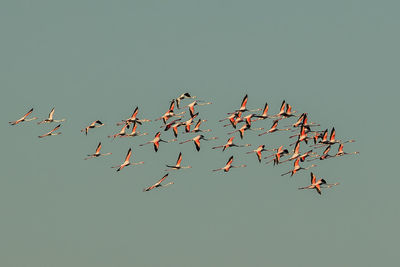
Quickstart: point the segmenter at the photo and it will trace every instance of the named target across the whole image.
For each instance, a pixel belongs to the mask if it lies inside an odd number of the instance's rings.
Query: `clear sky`
[[[391,266],[398,261],[399,224],[400,220],[398,190],[400,183],[397,174],[398,126],[400,21],[398,1],[217,1],[98,1],[26,1],[5,0],[0,3],[1,58],[0,63],[1,172],[0,187],[0,266],[15,267],[186,266]],[[217,122],[237,107],[246,92],[249,96],[249,108],[260,108],[268,101],[271,113],[277,113],[283,98],[299,112],[308,112],[310,121],[320,122],[323,128],[336,127],[338,140],[357,139],[356,143],[344,145],[346,151],[360,151],[361,155],[319,162],[313,173],[329,182],[340,182],[339,186],[324,191],[321,197],[313,191],[296,190],[309,183],[309,171],[297,174],[292,178],[279,176],[291,168],[292,164],[275,167],[257,163],[255,155],[246,155],[247,148],[236,148],[223,152],[209,149],[226,141],[228,130]],[[138,104],[140,110],[139,117],[153,119],[165,112],[171,99],[186,91],[214,104],[197,108],[205,122],[202,127],[213,129],[207,136],[219,136],[219,140],[202,143],[201,152],[195,152],[193,144],[162,144],[157,154],[149,146],[139,147],[159,130],[160,122],[144,124],[139,130],[150,136],[111,141],[106,136],[117,132],[116,122],[128,117]],[[36,137],[51,129],[50,125],[23,124],[9,127],[8,121],[16,119],[31,107],[35,109],[33,116],[45,117],[55,105],[57,118],[68,118],[61,128],[62,135],[40,139]],[[184,153],[183,165],[192,165],[193,169],[171,172],[168,178],[175,185],[146,193],[141,191],[162,177],[165,164],[173,164],[180,150]],[[235,142],[272,147],[288,143],[287,133],[261,137],[249,132],[242,141],[237,137]],[[118,173],[110,167],[121,163],[129,147],[133,149],[133,159],[146,164],[127,168]],[[247,168],[233,169],[227,174],[210,172],[225,164],[230,155],[235,155],[235,164],[248,164]],[[103,152],[113,152],[111,156],[85,161],[86,154],[93,153],[99,141],[103,143]],[[96,118],[107,124],[85,136],[79,131]],[[270,127],[271,121],[257,122],[258,127]],[[173,135],[169,132],[161,136],[170,140]],[[181,135],[180,142],[192,135]]]

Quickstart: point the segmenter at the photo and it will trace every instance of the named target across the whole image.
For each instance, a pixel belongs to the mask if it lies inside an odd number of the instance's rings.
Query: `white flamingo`
[[[45,119],[37,123],[38,124],[48,123],[57,122],[57,123],[65,121],[66,119],[55,120],[53,117],[54,117],[55,108],[53,107],[49,114],[48,118]]]

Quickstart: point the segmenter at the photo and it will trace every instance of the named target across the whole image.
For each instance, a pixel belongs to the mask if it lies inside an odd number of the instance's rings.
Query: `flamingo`
[[[330,157],[335,157],[328,154],[331,148],[331,145],[327,146],[329,147],[325,147],[327,148],[324,150],[322,155],[318,155],[316,156],[317,158],[309,160],[308,161],[308,162],[318,159],[319,156],[319,160],[324,160]]]
[[[231,137],[231,139],[230,137],[225,145],[223,145],[214,147],[211,149],[223,148],[222,151],[226,151],[224,150],[230,147],[244,147],[251,146],[251,144],[239,145],[234,144],[233,141],[233,139],[236,137]]]
[[[15,121],[12,121],[8,122],[12,125],[15,125],[20,123],[22,122],[26,122],[31,121],[39,118],[37,117],[33,117],[29,119],[26,118],[33,112],[33,108],[31,108],[24,116],[19,119]]]
[[[290,171],[280,175],[283,176],[287,174],[291,173],[291,177],[292,176],[297,172],[300,170],[306,170],[316,166],[318,165],[314,165],[314,164],[306,168],[300,167],[299,163],[300,159],[301,158],[297,158],[294,164],[294,169]]]
[[[192,96],[188,93],[184,93],[179,96],[179,97],[175,99],[176,103],[178,109],[181,109],[180,104],[180,102],[184,99],[188,99],[192,98],[192,99],[196,98],[196,96]]]
[[[291,105],[287,104],[286,105],[286,110],[282,115],[281,113],[281,117],[286,118],[292,117],[293,116],[297,116],[292,113],[296,113],[296,111],[292,111],[292,109]]]
[[[40,136],[37,137],[42,138],[48,136],[52,136],[59,135],[62,133],[60,132],[54,133],[54,131],[58,130],[61,126],[61,124],[58,125],[49,132]]]
[[[159,143],[162,142],[168,143],[170,142],[177,141],[177,139],[173,139],[168,141],[162,140],[160,137],[161,133],[159,132],[158,131],[155,135],[154,139],[150,141],[140,145],[141,146],[142,146],[153,143],[154,148],[155,152],[157,152],[159,148]]]
[[[278,114],[271,116],[274,117],[282,117],[283,114],[285,114],[285,110],[286,102],[284,99],[281,105],[280,110]]]
[[[195,137],[185,141],[178,143],[181,144],[192,141],[194,142],[197,152],[198,151],[200,150],[200,140],[203,140],[208,141],[218,139],[217,137],[213,137],[208,139],[205,138],[204,135],[201,134],[196,136]]]
[[[124,125],[120,131],[119,133],[112,135],[108,136],[109,138],[113,137],[115,139],[117,137],[121,137],[126,135],[126,128],[129,127],[129,124],[124,124]]]
[[[143,136],[148,135],[148,133],[141,133],[137,131],[136,132],[137,126],[138,125],[135,121],[133,128],[132,126],[132,130],[131,133],[122,135],[119,137],[128,137]]]
[[[361,152],[354,152],[348,153],[343,151],[343,144],[340,144],[339,149],[338,147],[338,151],[335,156],[332,157],[338,157],[346,155],[358,154]]]
[[[173,129],[174,135],[176,138],[178,134],[178,127],[183,126],[186,124],[183,122],[177,122],[175,123],[170,127]]]
[[[269,107],[268,104],[269,103],[265,103],[265,105],[263,111],[261,115],[255,115],[253,116],[258,118],[258,120],[261,120],[266,119],[271,117],[268,114]]]
[[[305,158],[311,155],[313,150],[310,150],[304,153],[305,154],[300,154],[299,150],[300,148],[300,141],[297,141],[291,157],[287,159],[286,160],[281,162],[282,163],[289,161],[291,161],[295,159],[300,158],[301,162],[304,162]]]
[[[144,161],[138,162],[136,163],[130,162],[130,158],[132,153],[132,151],[130,147],[125,158],[125,160],[121,165],[110,167],[113,168],[117,168],[117,172],[121,170],[125,167],[130,166],[140,165],[144,163]]]
[[[188,107],[189,109],[190,115],[192,118],[195,113],[194,110],[194,106],[200,106],[212,104],[212,102],[203,102],[199,100],[195,101],[194,101],[186,106],[182,107],[184,108]]]
[[[277,127],[279,120],[277,119],[278,120],[274,120],[272,127],[267,131],[260,134],[258,135],[261,136],[268,133],[272,133],[278,131],[286,131],[290,130],[290,128],[282,129],[278,129]]]
[[[304,141],[307,145],[308,143],[308,139],[309,139],[307,135],[306,128],[304,125],[302,125],[300,130],[300,134],[291,136],[288,138],[291,138],[297,136],[298,136],[298,140],[294,143],[290,144],[291,147],[294,144],[298,144],[296,143]]]
[[[256,153],[257,157],[259,162],[261,163],[262,152],[265,151],[272,151],[276,149],[265,149],[265,145],[264,144],[259,146],[258,147],[258,148],[252,151],[246,152],[246,154],[255,153]]]
[[[234,113],[249,111],[251,112],[256,111],[262,110],[260,109],[250,110],[246,107],[248,100],[248,95],[246,94],[243,99],[240,107],[237,111],[236,109]],[[229,113],[227,114],[232,114],[230,113]]]
[[[239,117],[241,116],[241,112],[237,113],[233,113],[229,116],[223,119],[219,120],[219,122],[222,122],[226,120],[229,120],[230,124],[225,125],[222,127],[228,127],[226,126],[232,125],[234,129],[235,127],[236,129],[236,117],[239,116]]]
[[[180,165],[182,160],[182,153],[180,152],[178,156],[178,158],[175,165],[174,166],[170,165],[166,165],[166,166],[171,169],[168,169],[164,171],[175,170],[184,169],[193,168],[190,166],[182,166]]]
[[[252,120],[252,117],[256,115],[252,113],[246,116],[244,116],[242,121],[243,121],[250,126],[252,125],[250,124],[254,121],[255,121],[257,120]]]
[[[165,114],[161,117],[156,119],[156,121],[162,119],[165,125],[167,121],[168,120],[173,117],[182,117],[184,116],[180,116],[186,112],[182,112],[177,114],[174,113],[175,102],[175,99],[172,99],[170,103],[170,107]]]
[[[318,142],[323,145],[318,147],[318,148],[323,146],[326,145],[332,145],[338,143],[343,143],[341,144],[355,142],[355,140],[350,140],[343,142],[340,140],[336,140],[335,138],[336,132],[334,126],[331,131],[330,137],[328,141],[327,136],[327,130],[325,130],[322,140]]]
[[[291,125],[290,126],[294,128],[296,128],[300,126],[304,125],[304,118],[305,118],[307,113],[302,113],[296,122]]]
[[[213,170],[214,171],[224,170],[224,172],[228,172],[231,168],[236,168],[245,167],[248,165],[233,166],[231,165],[233,161],[233,156],[231,156],[228,161],[224,167]]]
[[[211,130],[212,129],[203,130],[199,129],[202,122],[204,122],[208,120],[203,120],[199,119],[194,128],[191,132],[190,130],[191,133],[204,132],[210,132]]]
[[[117,123],[118,127],[120,125],[133,123],[137,123],[141,125],[143,121],[144,122],[148,122],[152,120],[144,119],[138,119],[137,116],[139,109],[138,111],[138,107],[137,106],[131,116],[127,119],[122,121],[122,122]]]
[[[87,158],[85,158],[85,160],[93,158],[96,158],[102,156],[110,155],[113,153],[109,153],[101,154],[100,152],[102,145],[100,141],[96,149],[96,152],[93,154],[89,154]]]
[[[188,132],[186,133],[190,132],[191,125],[193,124],[193,120],[197,117],[199,113],[195,113],[197,114],[193,114],[192,113],[191,118],[184,122],[185,128],[185,132]]]
[[[311,127],[314,126],[320,126],[320,124],[317,124],[313,122],[312,123],[308,123],[308,120],[307,113],[302,113],[297,121],[293,124],[292,123],[292,127],[296,128],[302,126],[303,126],[309,131],[311,131]]]
[[[81,130],[81,132],[85,132],[85,136],[86,134],[87,136],[89,129],[98,128],[104,126],[104,124],[99,120],[95,120],[97,121],[92,122],[90,125],[85,128]]]
[[[317,143],[319,138],[323,139],[325,134],[326,134],[327,137],[327,130],[323,131],[325,132],[319,131],[315,131],[315,133],[313,137],[312,138],[315,146]]]
[[[171,182],[170,182],[164,185],[161,184],[166,178],[169,174],[168,173],[166,174],[157,182],[153,185],[147,188],[143,189],[143,192],[149,191],[155,188],[160,187],[166,187],[175,183]]]
[[[291,105],[287,104],[285,100],[283,100],[280,110],[278,114],[271,116],[273,117],[277,117],[282,118],[280,119],[291,117],[296,115],[292,114],[296,112],[297,111],[292,111],[292,109]],[[285,108],[286,106],[286,110],[285,112]]]
[[[168,131],[176,122],[181,120],[181,118],[177,119],[176,119],[166,124],[164,125],[166,126],[160,126],[160,128],[164,128],[164,131]]]
[[[242,116],[242,112],[237,112],[239,113],[235,113],[232,115],[230,115],[234,117],[231,119],[229,119],[230,123],[231,124],[227,124],[222,127],[228,127],[226,126],[232,125],[232,127],[236,129],[236,127],[238,123],[243,121],[244,120]]]
[[[321,188],[330,188],[330,187],[338,185],[340,183],[329,184],[323,179],[322,178],[317,181],[316,178],[316,177],[312,172],[310,173],[311,177],[311,185],[304,187],[298,188],[299,190],[304,189],[316,189],[317,193],[321,195]]]
[[[283,145],[278,148],[279,149],[273,149],[278,151],[277,152],[266,157],[264,158],[266,159],[270,157],[273,157],[273,159],[266,162],[266,164],[267,164],[273,161],[274,163],[274,165],[278,165],[280,162],[280,158],[286,154],[288,154],[289,153],[287,149],[283,149]]]
[[[65,121],[65,119],[56,120],[54,119],[53,118],[55,110],[54,106],[49,114],[48,118],[45,119],[37,123],[38,124],[49,123],[53,122],[57,122],[57,123]]]

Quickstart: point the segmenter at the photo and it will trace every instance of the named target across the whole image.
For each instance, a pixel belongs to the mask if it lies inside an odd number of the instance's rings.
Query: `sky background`
[[[397,262],[400,218],[398,191],[400,183],[397,175],[398,125],[400,21],[398,1],[154,1],[4,1],[0,2],[1,59],[0,64],[1,171],[0,188],[0,264],[7,267],[132,266],[365,266],[392,265]],[[309,171],[300,172],[291,178],[279,176],[293,167],[291,163],[275,167],[258,163],[254,154],[246,155],[250,148],[234,148],[224,152],[209,149],[225,142],[231,129],[223,128],[218,121],[237,108],[246,92],[249,96],[248,108],[260,108],[268,101],[271,114],[277,113],[283,98],[299,112],[308,112],[310,121],[321,123],[321,129],[335,127],[338,140],[357,139],[355,143],[345,145],[345,152],[360,151],[360,155],[318,162],[312,172],[330,182],[340,182],[339,186],[324,191],[321,197],[314,191],[296,190],[309,184]],[[138,131],[148,132],[149,136],[111,140],[106,137],[120,130],[114,123],[130,116],[136,106],[140,107],[139,118],[155,119],[166,111],[170,100],[186,91],[214,104],[196,108],[202,118],[209,120],[201,126],[213,129],[206,137],[218,136],[219,140],[204,142],[200,152],[195,151],[193,144],[162,143],[158,154],[149,146],[139,147],[159,130],[160,122],[145,123]],[[62,135],[40,139],[36,137],[56,126],[31,123],[10,126],[7,122],[18,118],[33,106],[34,116],[45,118],[52,107],[56,107],[55,118],[68,118],[61,128]],[[184,154],[183,165],[192,165],[193,169],[171,172],[167,181],[175,181],[173,186],[145,193],[141,190],[163,177],[165,164],[174,164],[180,150]],[[265,144],[270,148],[289,143],[287,132],[260,137],[250,131],[242,141],[236,136],[236,143]],[[145,161],[145,165],[129,167],[117,173],[110,167],[121,163],[129,147],[133,150],[133,161]],[[235,155],[235,164],[248,164],[247,168],[233,169],[227,174],[210,172],[225,165],[230,155]],[[86,154],[93,153],[99,141],[103,143],[103,152],[112,152],[112,156],[84,161]],[[107,125],[83,135],[80,130],[98,118]],[[272,121],[261,121],[256,126],[269,128]],[[172,139],[172,132],[163,133],[162,138]],[[179,135],[179,141],[185,140],[193,135]]]

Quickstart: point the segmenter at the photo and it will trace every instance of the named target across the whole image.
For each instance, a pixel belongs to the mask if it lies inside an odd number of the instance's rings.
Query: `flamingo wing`
[[[246,107],[248,99],[248,95],[246,94],[242,101],[241,105],[240,110],[242,110],[246,109]]]
[[[53,119],[54,111],[55,113],[55,109],[54,106],[49,114],[49,120],[52,120]]]
[[[201,140],[197,139],[192,140],[194,141],[195,146],[198,152],[200,149],[200,141]]]
[[[176,163],[176,167],[179,167],[181,163],[182,159],[182,153],[180,152]]]
[[[312,186],[314,184],[316,184],[316,177],[313,173],[313,172],[310,173],[311,178],[311,182]]]
[[[102,146],[100,141],[99,143],[96,150],[95,154],[99,154]]]

